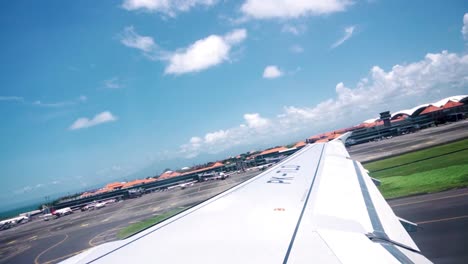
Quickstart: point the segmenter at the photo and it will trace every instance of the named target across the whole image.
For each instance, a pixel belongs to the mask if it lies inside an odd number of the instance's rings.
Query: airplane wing
[[[66,263],[276,263],[431,263],[422,254],[382,196],[360,163],[351,159],[340,138],[331,142],[308,145],[272,168],[241,184],[146,230],[126,239],[101,245],[68,259]]]

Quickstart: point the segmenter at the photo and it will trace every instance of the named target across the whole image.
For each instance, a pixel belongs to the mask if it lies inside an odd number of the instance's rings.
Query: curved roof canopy
[[[391,115],[393,117],[399,114],[405,114],[411,116],[415,115],[413,114],[418,114],[423,111],[427,107],[431,105],[437,107],[441,107],[448,103],[449,101],[456,102],[462,101],[464,99],[468,98],[468,95],[456,95],[458,96],[453,96],[442,99],[433,103],[428,103],[417,106],[410,109],[403,110],[397,111]],[[364,121],[364,123],[365,123],[370,120],[366,120],[368,121]],[[425,108],[423,109],[421,111],[421,108]]]

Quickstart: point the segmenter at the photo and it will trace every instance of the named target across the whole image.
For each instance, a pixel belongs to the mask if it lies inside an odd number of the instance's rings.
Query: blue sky
[[[42,200],[47,195],[85,190],[101,183],[157,174],[167,167],[174,169],[222,158],[249,150],[294,142],[316,133],[353,125],[373,117],[382,110],[396,111],[449,96],[468,93],[468,16],[467,1],[371,1],[325,0],[311,1],[289,0],[244,0],[240,1],[200,0],[38,1],[18,1],[5,2],[1,11],[0,115],[2,122],[0,133],[0,173],[3,180],[0,189],[0,210],[34,199]]]

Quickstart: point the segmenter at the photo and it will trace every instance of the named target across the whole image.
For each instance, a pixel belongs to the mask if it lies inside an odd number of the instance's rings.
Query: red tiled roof
[[[319,135],[315,135],[308,138],[310,140],[316,140],[320,139],[320,136]]]
[[[166,179],[179,176],[183,174],[175,171],[167,171],[163,173],[157,178],[160,179]]]
[[[113,189],[104,188],[99,190],[98,190],[91,195],[95,195],[108,192],[112,190]]]
[[[156,179],[141,179],[143,180],[138,179],[130,182],[125,183],[122,187],[123,189],[126,188],[132,187],[138,185],[145,184],[151,182],[156,181]]]
[[[380,120],[370,123],[363,123],[364,127],[369,128],[381,125],[385,124],[384,123],[384,122]]]
[[[450,100],[443,106],[441,107],[444,109],[448,109],[453,107],[462,106],[463,104],[464,103],[456,102]]]
[[[304,146],[307,144],[303,141],[300,141],[296,143],[294,147],[299,148]]]
[[[115,183],[110,183],[105,186],[105,188],[110,189],[122,188],[121,187],[125,184],[118,182],[113,182]]]
[[[425,110],[421,112],[420,115],[426,114],[439,111],[443,109],[432,105],[430,105],[424,109]]]
[[[185,175],[195,173],[201,172],[209,170],[220,167],[224,166],[224,164],[220,162],[215,162],[215,164],[212,164],[214,165],[208,167],[202,168],[195,170],[184,173],[181,175]]]
[[[325,138],[323,139],[317,140],[316,143],[324,143],[329,141],[329,140]]]
[[[259,155],[265,155],[277,152],[284,150],[288,150],[287,149],[286,147],[276,147],[278,148],[274,148],[272,149],[266,150],[260,153]]]
[[[94,195],[94,193],[90,192],[87,192],[83,193],[79,196],[81,197],[85,197]]]
[[[396,118],[392,119],[391,118],[391,122],[396,122],[401,121],[406,119],[405,116],[397,116]]]

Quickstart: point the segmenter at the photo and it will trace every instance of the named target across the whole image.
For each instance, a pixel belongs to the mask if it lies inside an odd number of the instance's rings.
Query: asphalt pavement
[[[422,195],[391,200],[389,203],[396,215],[419,225],[419,231],[409,233],[420,249],[423,254],[435,263],[468,263],[468,188],[463,189],[454,190],[431,194]]]
[[[468,138],[468,120],[464,120],[455,123],[451,123],[421,130],[414,133],[373,142],[351,146],[347,149],[352,158],[364,163],[389,157],[434,146],[443,144],[463,139]]]

